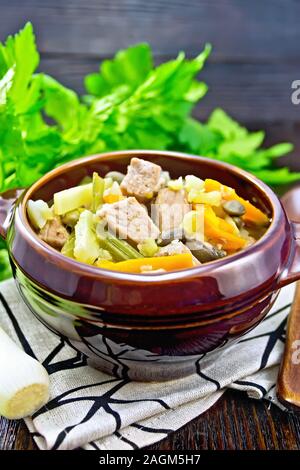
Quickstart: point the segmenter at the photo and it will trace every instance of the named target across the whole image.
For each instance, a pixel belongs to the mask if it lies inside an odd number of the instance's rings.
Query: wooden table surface
[[[241,392],[228,391],[215,405],[206,412],[186,425],[178,431],[171,434],[165,439],[147,448],[147,449],[166,450],[242,450],[248,449],[255,450],[300,450],[300,414],[283,412],[272,404],[271,408],[268,402],[249,399]],[[30,436],[25,425],[22,421],[18,422],[11,422],[0,418],[0,450],[35,450],[36,446]]]
[[[31,20],[36,30],[41,58],[40,70],[52,75],[63,83],[83,93],[83,78],[85,74],[96,71],[101,60],[112,55],[119,49],[138,42],[147,41],[152,45],[156,63],[175,57],[179,50],[185,50],[188,56],[193,56],[201,50],[205,42],[213,43],[213,53],[200,77],[209,84],[209,93],[199,104],[195,113],[198,118],[205,119],[216,106],[222,107],[250,129],[266,129],[268,145],[287,139],[295,144],[295,152],[282,161],[300,170],[300,105],[294,105],[291,100],[292,82],[300,78],[299,29],[300,3],[293,0],[278,1],[212,0],[208,1],[192,0],[93,0],[86,2],[79,0],[27,0],[0,0],[0,40],[17,31],[26,21]],[[156,449],[300,449],[300,415],[284,413],[265,402],[256,402],[237,392],[227,392],[215,406],[176,433],[152,447]],[[23,423],[8,422],[0,418],[0,449],[35,449],[34,445]]]

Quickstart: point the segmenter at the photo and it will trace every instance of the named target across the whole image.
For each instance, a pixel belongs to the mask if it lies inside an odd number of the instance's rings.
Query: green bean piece
[[[233,220],[236,225],[239,228],[237,229],[241,229],[244,225],[244,221],[239,217],[235,216],[234,218],[233,216]]]
[[[239,217],[245,214],[246,210],[243,204],[236,200],[229,200],[231,201],[226,201],[222,206],[225,212],[231,216],[237,216]]]
[[[112,179],[120,184],[123,180],[125,176],[126,175],[122,173],[117,171],[109,171],[105,176],[105,178],[112,178]]]
[[[183,228],[179,227],[176,227],[171,230],[167,231],[163,231],[160,236],[157,243],[160,246],[165,246],[172,242],[174,240],[185,240],[185,236]]]
[[[210,245],[197,240],[196,240],[191,241],[186,243],[187,246],[195,257],[202,263],[204,263],[218,259],[223,257],[226,256],[226,252]]]

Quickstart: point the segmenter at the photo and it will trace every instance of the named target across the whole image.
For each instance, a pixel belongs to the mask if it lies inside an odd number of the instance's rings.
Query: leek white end
[[[36,360],[28,355],[16,345],[6,333],[0,327],[0,415],[10,419],[20,419],[31,415],[47,403],[49,399],[49,377],[44,367]]]

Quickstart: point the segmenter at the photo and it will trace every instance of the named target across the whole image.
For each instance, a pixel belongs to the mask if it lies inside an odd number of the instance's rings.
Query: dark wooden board
[[[149,449],[170,450],[243,450],[247,449],[254,450],[274,450],[300,450],[300,414],[292,414],[283,412],[274,406],[270,407],[268,403],[251,400],[241,393],[237,392],[227,392],[212,408],[176,432],[171,434],[165,439],[147,448]],[[8,450],[30,450],[37,448],[30,436],[24,422],[10,422],[0,418],[0,448]]]
[[[204,42],[211,42],[215,48],[214,60],[269,61],[279,59],[290,60],[299,59],[300,28],[299,30],[300,3],[294,0],[257,0],[253,1],[241,0],[212,0],[208,1],[190,0],[63,0],[1,0],[0,35],[1,40],[20,27],[29,19],[33,22],[38,33],[40,49],[47,53],[63,53],[91,55],[99,57],[110,56],[118,49],[141,40],[150,42],[154,49],[155,55],[172,55],[182,48],[192,54],[197,53]]]
[[[268,402],[257,402],[246,397],[238,392],[227,392],[215,406],[177,432],[172,434],[165,440],[153,445],[151,449],[204,450],[295,450],[300,449],[300,415],[284,413],[272,405],[270,409]]]
[[[290,131],[295,122],[299,122],[300,107],[291,103],[292,81],[300,78],[300,56],[299,52],[300,30],[298,23],[300,3],[292,0],[279,1],[213,0],[209,2],[196,0],[99,0],[84,2],[80,0],[42,0],[0,0],[0,40],[16,31],[28,20],[32,20],[35,27],[41,58],[40,70],[52,75],[63,83],[79,92],[84,93],[83,77],[90,72],[96,71],[101,60],[114,54],[118,49],[140,41],[147,41],[152,45],[156,63],[175,57],[179,50],[185,50],[188,56],[196,55],[209,40],[215,48],[200,78],[204,79],[209,85],[209,92],[196,109],[196,116],[204,120],[216,106],[222,107],[247,126],[255,128],[267,128],[271,124],[276,123],[279,131],[273,141],[285,140],[288,133],[297,144],[299,133]]]

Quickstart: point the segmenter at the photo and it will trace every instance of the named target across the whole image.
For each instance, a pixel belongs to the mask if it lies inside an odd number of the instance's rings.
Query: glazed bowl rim
[[[145,150],[131,150],[108,152],[78,158],[62,165],[47,173],[25,191],[21,204],[20,217],[23,236],[28,240],[31,245],[36,245],[41,249],[42,253],[62,262],[66,268],[85,276],[91,276],[100,281],[104,278],[119,281],[124,281],[133,282],[139,284],[148,284],[163,283],[197,276],[239,261],[240,259],[253,254],[254,252],[267,245],[273,235],[275,235],[277,225],[280,221],[283,210],[279,200],[273,191],[268,186],[253,175],[233,165],[205,157],[178,152],[168,151]],[[41,240],[40,240],[28,221],[26,210],[26,205],[30,197],[34,193],[47,182],[71,169],[75,166],[78,166],[91,164],[101,159],[106,160],[115,160],[132,156],[139,155],[152,156],[150,155],[172,157],[190,161],[193,160],[197,161],[201,160],[211,165],[235,174],[239,178],[246,179],[248,183],[264,193],[272,210],[272,219],[270,224],[263,236],[251,246],[235,254],[204,264],[190,268],[159,274],[138,274],[124,273],[107,269],[103,269],[80,262],[67,257],[56,250]]]

